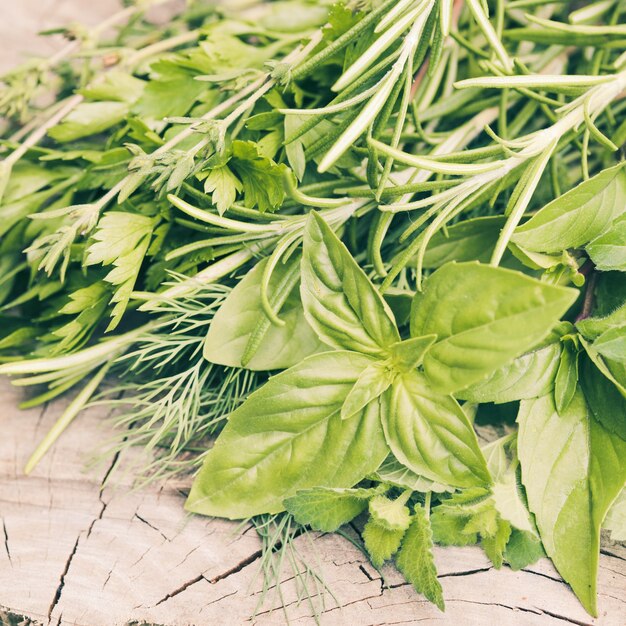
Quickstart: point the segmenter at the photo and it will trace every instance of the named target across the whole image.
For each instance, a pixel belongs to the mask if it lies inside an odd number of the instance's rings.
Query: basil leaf
[[[603,171],[550,202],[525,223],[517,228],[511,240],[529,251],[561,253],[565,249],[583,246],[605,232],[614,220],[626,210],[626,174],[621,164]]]
[[[626,219],[623,217],[615,221],[609,231],[596,238],[586,246],[586,250],[597,269],[604,271],[616,270],[621,271],[626,271]]]
[[[393,455],[389,455],[383,463],[374,474],[375,479],[403,489],[408,489],[423,493],[432,492],[439,493],[453,490],[453,488],[443,484],[437,483],[418,475],[408,468],[400,463]]]
[[[373,362],[370,358],[350,352],[329,352],[309,357],[296,366],[271,378],[265,385],[255,392],[232,414],[213,448],[209,452],[193,485],[185,507],[193,512],[233,519],[245,518],[262,513],[275,513],[284,509],[283,500],[295,494],[298,490],[321,486],[336,488],[350,487],[378,468],[388,452],[381,427],[378,402],[371,403],[359,416],[349,420],[341,420],[340,409],[350,389],[364,369]]]
[[[429,243],[424,256],[423,267],[427,269],[440,267],[446,263],[454,261],[460,262],[475,261],[488,262],[506,218],[499,216],[488,216],[475,218],[460,222],[451,226],[444,231],[437,232],[432,238]]]
[[[403,539],[401,547],[396,558],[396,563],[398,568],[409,582],[413,584],[415,590],[437,606],[441,611],[445,610],[442,588],[438,579],[433,554],[433,539],[429,520],[424,509],[421,505],[416,505],[414,518]]]
[[[555,379],[554,392],[555,404],[558,412],[561,413],[565,411],[572,400],[575,393],[578,382],[578,352],[571,341],[566,341],[563,346],[560,357],[558,370]]]
[[[626,303],[613,311],[610,315],[603,317],[590,317],[577,322],[576,327],[585,338],[592,341],[596,339],[605,332],[616,327],[626,326]]]
[[[496,531],[491,535],[482,536],[481,545],[487,556],[491,561],[496,569],[500,569],[504,561],[504,554],[506,546],[511,534],[511,525],[505,520],[498,516],[496,520]]]
[[[322,341],[334,347],[352,350],[371,355],[382,355],[388,347],[400,340],[391,311],[386,303],[354,260],[347,249],[323,219],[313,212],[308,219],[304,239],[301,293],[305,316]]]
[[[388,444],[396,458],[414,472],[433,481],[456,487],[466,487],[490,483],[490,477],[473,428],[464,412],[453,398],[435,393],[421,373],[411,372],[397,377],[392,386],[386,393],[389,404],[387,411],[383,412],[383,425]]]
[[[614,541],[626,541],[626,487],[620,493],[609,510],[603,523],[603,528],[611,532],[611,539]]]
[[[242,361],[256,334],[256,349],[245,365],[247,369],[260,370],[285,369],[298,363],[304,358],[325,348],[305,319],[297,288],[292,290],[282,307],[280,315],[285,324],[280,326],[274,324],[266,317],[261,300],[261,282],[267,259],[263,259],[240,281],[228,296],[213,318],[204,345],[204,358],[214,363],[232,367],[244,367]],[[280,263],[273,272],[268,291],[273,294],[288,274],[290,268]]]
[[[477,543],[479,532],[492,533],[497,529],[496,521],[497,515],[493,501],[488,490],[483,488],[472,488],[454,494],[433,509],[431,516],[431,524],[434,538],[436,543],[443,545],[465,546]]]
[[[624,398],[626,398],[626,377],[624,363],[617,362],[612,360],[603,358],[595,349],[595,348],[582,338],[579,339],[584,348],[589,358],[600,372],[610,381]],[[618,370],[618,376],[615,375],[613,370]]]
[[[622,326],[614,327],[602,333],[593,343],[593,348],[605,358],[617,360],[626,360],[626,323]]]
[[[515,437],[509,435],[491,442],[482,448],[483,453],[486,459],[488,468],[494,481],[491,489],[494,505],[501,518],[508,522],[517,529],[533,533],[535,530],[518,485],[517,470],[519,463],[515,451],[509,448],[514,447]],[[509,455],[505,452],[508,447]],[[509,456],[513,457],[510,461]]]
[[[561,347],[558,341],[546,345],[523,355],[515,359],[510,363],[496,370],[485,380],[475,384],[455,394],[460,399],[475,403],[492,402],[498,404],[524,399],[535,398],[549,393],[554,388],[554,380],[559,366]]]
[[[375,362],[366,368],[359,377],[350,391],[343,404],[341,410],[342,419],[347,419],[360,412],[371,402],[377,399],[391,385],[393,378],[393,374],[383,362]]]
[[[390,349],[392,360],[392,364],[397,371],[405,372],[417,368],[421,363],[425,354],[430,347],[437,339],[437,335],[429,335],[424,337],[416,337],[404,340],[392,345]]]
[[[286,510],[293,515],[295,520],[301,524],[310,526],[312,529],[323,532],[333,532],[353,519],[367,508],[369,499],[381,492],[380,488],[364,489],[334,489],[320,487],[311,489],[298,491],[295,496],[285,499],[284,504]]]
[[[452,263],[441,268],[429,276],[423,296],[416,298],[411,320],[411,335],[416,336],[436,334],[439,340],[427,351],[424,360],[424,370],[432,386],[443,393],[458,392],[485,378],[499,368],[544,340],[560,318],[574,302],[578,294],[577,290],[550,285],[511,270],[474,263]]]
[[[626,442],[608,432],[590,415],[583,395],[579,390],[563,415],[558,413],[551,396],[521,403],[519,417],[518,451],[522,469],[522,480],[526,490],[530,510],[534,513],[545,549],[561,575],[570,585],[588,612],[596,616],[596,585],[601,524],[609,508],[626,482]]]
[[[590,410],[593,415],[609,432],[614,433],[626,441],[626,400],[616,387],[594,364],[590,358],[583,357],[581,365],[581,386]]]

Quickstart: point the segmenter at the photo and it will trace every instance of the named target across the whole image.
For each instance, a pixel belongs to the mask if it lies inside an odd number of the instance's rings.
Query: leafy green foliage
[[[560,252],[565,249],[579,247],[590,242],[607,230],[615,219],[623,213],[626,194],[626,174],[621,164],[603,171],[559,197],[544,207],[517,230],[511,241],[527,249],[540,252]]]
[[[621,215],[612,225],[608,231],[593,240],[586,246],[586,250],[594,263],[597,269],[605,271],[615,270],[626,271],[626,219]]]
[[[333,532],[356,517],[367,508],[369,499],[379,493],[379,489],[375,488],[367,489],[334,489],[320,487],[311,489],[298,491],[296,495],[285,499],[284,504],[287,511],[292,514],[298,523],[309,526],[313,529],[324,532]]]
[[[236,285],[218,311],[209,329],[204,346],[204,357],[211,362],[233,367],[244,367],[254,370],[270,370],[287,368],[300,362],[304,358],[324,348],[306,321],[296,286],[291,286],[280,312],[284,325],[278,326],[270,322],[263,309],[261,297],[261,284],[267,261],[262,260]],[[289,266],[279,265],[273,273],[269,285],[269,293],[276,293],[289,273]]]
[[[365,547],[373,564],[379,568],[395,554],[399,549],[406,531],[403,529],[392,530],[377,523],[371,518],[364,527],[362,535]]]
[[[473,429],[465,414],[453,398],[433,392],[422,374],[410,373],[398,378],[389,393],[388,410],[383,416],[385,435],[393,453],[403,464],[419,475],[434,481],[457,487],[467,487],[489,483],[490,478]]]
[[[350,487],[376,469],[388,453],[380,424],[379,407],[375,404],[370,405],[358,416],[349,420],[341,420],[340,409],[350,389],[360,374],[372,362],[369,358],[349,352],[331,352],[310,357],[288,370],[272,378],[229,417],[228,423],[215,446],[210,450],[188,498],[186,508],[193,512],[238,519],[265,512],[277,512],[283,509],[282,501],[299,490],[322,485],[335,488]]]
[[[278,165],[268,158],[261,155],[257,146],[250,142],[234,141],[233,146],[233,155],[229,164],[239,177],[243,189],[245,205],[250,208],[257,208],[262,212],[276,210],[280,205],[284,197],[283,176],[286,169],[284,165]],[[227,184],[234,185],[232,177]]]
[[[424,369],[429,382],[437,389],[445,393],[457,392],[485,378],[497,369],[542,341],[577,297],[577,291],[542,283],[514,271],[471,263],[447,264],[429,278],[423,296],[416,297],[411,319],[411,334],[415,336],[437,334],[437,341],[429,350],[424,359]]]
[[[148,249],[155,224],[155,219],[143,215],[117,211],[106,214],[100,221],[98,227],[93,236],[93,242],[87,250],[85,265],[101,264],[114,266],[103,279],[116,288],[111,301],[114,305],[112,312],[112,320],[108,330],[115,328],[119,323],[126,308],[137,279],[143,261]]]
[[[520,409],[518,448],[522,469],[522,479],[527,493],[530,510],[534,513],[545,549],[564,579],[571,585],[590,614],[596,614],[596,582],[599,552],[600,527],[610,506],[622,489],[626,478],[626,442],[605,430],[597,420],[590,416],[583,394],[578,391],[566,411],[559,415],[550,396],[523,402]]]
[[[433,545],[431,528],[426,512],[422,506],[416,505],[414,512],[414,517],[405,535],[400,549],[396,558],[398,568],[415,589],[438,607],[442,612],[445,608],[441,585],[438,580],[432,552]]]
[[[301,295],[306,318],[324,342],[338,348],[355,350],[366,354],[379,355],[400,339],[390,310],[382,298],[356,263],[345,246],[338,240],[329,227],[320,217],[314,214],[308,219],[304,242]]]

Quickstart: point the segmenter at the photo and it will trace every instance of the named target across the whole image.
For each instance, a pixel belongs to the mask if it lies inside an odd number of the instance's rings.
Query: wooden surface
[[[21,473],[26,459],[62,410],[67,399],[27,412],[16,409],[21,393],[0,378],[0,624],[40,624],[98,626],[124,625],[133,621],[175,626],[233,625],[246,623],[285,624],[286,618],[273,594],[252,621],[262,585],[260,573],[260,542],[252,529],[217,520],[186,516],[182,507],[184,500],[179,484],[170,483],[133,492],[125,482],[101,488],[114,459],[112,455],[91,473],[83,470],[98,442],[111,435],[104,410],[95,409],[83,414],[29,478]],[[296,541],[302,555],[318,567],[337,600],[327,595],[320,620],[323,625],[435,624],[458,626],[593,624],[621,626],[626,623],[626,549],[618,546],[604,547],[600,569],[599,619],[591,620],[547,560],[518,573],[505,569],[495,572],[479,549],[437,549],[436,558],[447,606],[445,616],[417,595],[392,568],[386,568],[381,576],[349,541],[336,535],[299,537]],[[0,0],[0,72],[12,66],[28,52],[46,55],[63,42],[33,39],[36,31],[75,19],[91,25],[112,11],[116,0]],[[315,624],[308,603],[297,604],[293,572],[285,567],[282,588],[291,624]]]
[[[22,474],[23,465],[36,444],[59,415],[68,400],[57,401],[46,407],[20,412],[16,407],[22,393],[1,380],[0,390],[0,606],[42,624],[94,626],[123,625],[135,620],[171,626],[210,626],[218,624],[286,624],[275,597],[251,620],[261,591],[260,542],[252,529],[228,522],[185,515],[180,484],[170,483],[133,492],[126,482],[100,488],[114,460],[113,455],[92,473],[83,470],[96,444],[111,435],[104,410],[98,407],[83,414],[29,478]],[[313,535],[297,539],[301,553],[321,571],[338,602],[328,595],[320,616],[323,625],[426,624],[459,625],[555,625],[566,623],[622,626],[626,621],[626,549],[616,546],[605,549],[601,559],[599,604],[602,617],[591,620],[547,560],[520,572],[493,570],[479,548],[436,549],[436,558],[448,610],[444,615],[420,597],[388,566],[381,576],[349,541],[336,535]],[[285,567],[282,587],[292,624],[314,624],[308,604],[296,602],[292,571]],[[0,613],[0,623],[10,623],[8,613]]]

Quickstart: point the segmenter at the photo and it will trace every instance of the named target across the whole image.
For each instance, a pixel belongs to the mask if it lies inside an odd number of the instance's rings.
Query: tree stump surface
[[[122,469],[114,480],[102,486],[116,458],[113,453],[90,471],[84,470],[98,444],[112,435],[104,406],[84,411],[29,477],[22,474],[25,461],[70,400],[66,397],[42,407],[21,411],[17,408],[23,392],[0,379],[0,608],[0,623],[99,626],[125,625],[134,622],[178,626],[255,623],[261,625],[284,624],[288,622],[273,591],[253,619],[262,588],[260,540],[251,526],[186,514],[183,508],[185,486],[175,480],[134,491],[122,468],[132,461],[135,451],[117,460]],[[622,626],[626,620],[626,549],[620,546],[604,547],[600,562],[599,595],[600,618],[591,619],[546,559],[522,571],[494,570],[479,548],[436,548],[435,555],[447,607],[445,615],[417,594],[392,567],[384,568],[381,575],[349,540],[337,535],[310,534],[295,539],[301,557],[320,572],[336,599],[326,594],[324,608],[317,602],[321,623],[328,626],[349,625],[435,624],[449,625],[556,625],[565,623]],[[284,568],[281,588],[291,624],[315,624],[308,602],[298,604],[293,570]]]
[[[266,603],[256,609],[263,585],[260,571],[261,543],[253,529],[225,521],[187,515],[183,509],[184,489],[174,480],[135,491],[125,479],[102,486],[116,459],[113,454],[90,472],[84,469],[98,443],[111,437],[106,408],[92,408],[81,415],[29,477],[22,474],[25,461],[68,403],[64,398],[43,407],[21,411],[17,407],[23,393],[0,378],[0,624],[27,626],[31,624],[106,626],[145,623],[169,626],[212,626],[218,624],[285,624],[287,619],[271,589]],[[599,582],[599,618],[591,619],[547,559],[516,573],[506,567],[496,572],[479,548],[436,548],[435,556],[448,610],[443,614],[414,591],[391,566],[378,573],[352,543],[341,536],[312,534],[295,539],[300,554],[320,572],[335,598],[327,594],[318,610],[321,624],[331,626],[437,624],[454,626],[583,625],[622,626],[626,621],[626,548],[606,544],[601,553]],[[56,39],[36,39],[35,32],[76,20],[92,25],[115,10],[116,0],[48,0],[2,0],[0,31],[2,45],[0,72],[8,69],[30,54],[48,55],[63,43]],[[293,571],[284,568],[281,589],[291,624],[315,624],[310,604],[298,601]],[[118,459],[122,465],[132,459]]]

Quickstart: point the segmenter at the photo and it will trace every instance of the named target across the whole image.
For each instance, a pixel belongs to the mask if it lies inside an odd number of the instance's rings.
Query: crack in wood
[[[11,566],[13,568],[13,564],[11,554],[9,547],[9,540],[8,533],[5,520],[1,517],[0,519],[2,522],[3,531],[4,539],[4,544],[8,559]]]
[[[72,551],[67,559],[57,587],[52,602],[49,607],[47,615],[48,621],[50,623],[52,614],[55,608],[59,603],[65,583],[65,579],[77,550],[80,539],[80,534],[79,534],[74,544]]]
[[[170,541],[170,539],[161,531],[147,520],[139,515],[140,514],[136,513],[133,516],[143,523],[161,535],[166,541]]]
[[[556,576],[552,576],[548,574],[525,568],[522,568],[520,571],[533,575],[545,578],[564,585],[564,581],[560,577]]]
[[[607,556],[618,559],[619,560],[626,561],[626,558],[613,552],[608,549],[604,548],[600,549],[600,553],[606,556]]]
[[[557,614],[551,612],[543,608],[542,612],[547,615],[556,619],[579,626],[594,626],[589,622],[585,622]]]
[[[438,575],[437,578],[457,577],[470,576],[474,574],[480,573],[487,572],[493,569],[491,566],[487,566],[487,567],[471,569],[472,570],[465,570],[457,572],[451,572],[443,574]]]
[[[203,580],[207,580],[203,574],[199,574],[199,575],[188,581],[173,591],[167,594],[162,598],[155,604],[154,603],[153,608],[161,604],[185,591],[189,587]]]
[[[208,580],[209,583],[214,584],[230,576],[239,572],[260,558],[264,552],[260,549],[255,552],[239,563],[235,566],[216,576]]]
[[[511,606],[502,603],[482,602],[473,600],[461,599],[446,599],[447,603],[458,602],[486,606],[496,606],[516,612],[518,611],[538,615],[547,615],[555,619],[580,626],[594,626],[589,622],[584,622],[543,609],[532,609],[527,607]]]
[[[183,592],[191,586],[203,580],[207,581],[210,584],[214,584],[230,576],[239,572],[262,556],[262,550],[258,550],[240,562],[235,566],[216,576],[210,579],[206,578],[203,573],[198,575],[184,583],[173,591],[167,594],[153,605],[153,608],[160,605]]]

